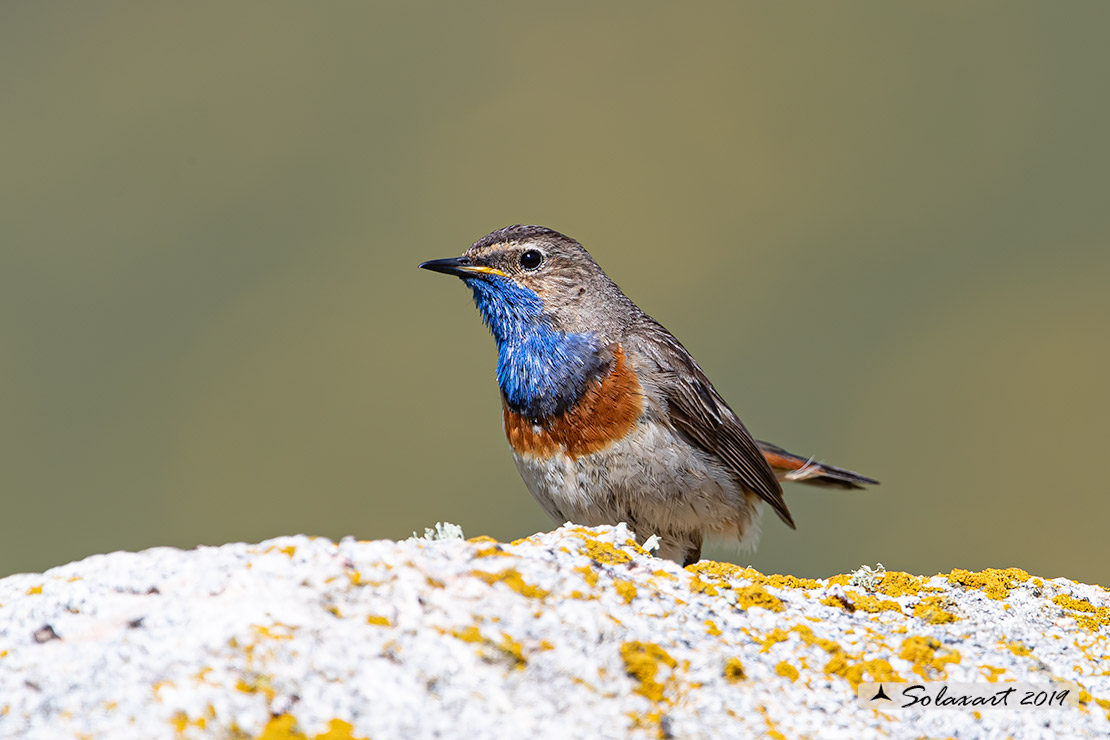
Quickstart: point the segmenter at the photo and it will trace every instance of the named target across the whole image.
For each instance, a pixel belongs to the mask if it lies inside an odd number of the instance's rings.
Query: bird
[[[859,489],[879,482],[856,472],[818,462],[753,437],[681,342],[623,293],[579,242],[550,228],[515,224],[492,232],[472,244],[462,256],[421,262],[419,268],[462,278],[497,346],[496,376],[501,396],[503,427],[516,465],[531,494],[553,520],[588,526],[627,524],[638,537],[657,536],[658,555],[689,566],[699,560],[706,536],[734,539],[743,548],[755,548],[763,505],[768,505],[792,530],[797,527],[783,497],[781,482],[791,481],[845,489]]]

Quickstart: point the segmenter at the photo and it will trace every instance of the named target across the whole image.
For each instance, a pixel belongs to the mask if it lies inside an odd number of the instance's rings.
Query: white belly
[[[556,523],[571,522],[588,526],[627,522],[640,537],[704,531],[739,539],[743,545],[753,545],[758,535],[759,498],[740,490],[731,476],[717,461],[689,444],[664,425],[640,422],[627,436],[599,452],[573,458],[560,448],[551,458],[513,451],[515,463],[534,497]]]

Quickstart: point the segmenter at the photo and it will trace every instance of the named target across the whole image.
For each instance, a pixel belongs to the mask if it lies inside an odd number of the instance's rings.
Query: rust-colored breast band
[[[561,449],[573,458],[598,452],[624,437],[635,427],[642,412],[643,405],[642,390],[634,370],[627,365],[623,348],[618,347],[612,368],[608,375],[590,385],[575,405],[557,416],[540,419],[539,424],[509,409],[503,399],[503,415],[505,432],[511,446],[517,453],[548,457]]]

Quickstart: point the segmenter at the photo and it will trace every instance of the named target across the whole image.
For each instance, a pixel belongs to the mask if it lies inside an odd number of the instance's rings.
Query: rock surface
[[[692,738],[1109,737],[1110,733],[1110,593],[1065,579],[1041,580],[1016,569],[932,576],[874,572],[814,581],[708,562],[686,569],[644,553],[623,526],[592,529],[567,526],[508,545],[489,540],[332,541],[302,536],[188,551],[165,548],[96,556],[39,574],[22,574],[0,580],[0,738],[262,738],[266,740],[375,738]],[[1080,685],[1078,705],[1055,710],[876,710],[857,706],[854,688],[861,682],[927,679],[968,682],[1068,680]]]

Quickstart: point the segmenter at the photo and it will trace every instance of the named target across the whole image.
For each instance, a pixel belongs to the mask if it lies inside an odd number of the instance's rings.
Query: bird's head
[[[635,307],[609,279],[585,249],[574,240],[546,227],[517,225],[494,231],[473,244],[462,256],[423,262],[421,268],[460,277],[471,290],[477,307],[494,337],[499,348],[498,379],[510,405],[536,412],[549,413],[573,401],[589,381],[609,362],[605,348],[616,340]]]
[[[519,322],[543,322],[553,329],[566,332],[604,331],[628,301],[616,285],[612,283],[586,250],[575,240],[546,227],[517,225],[494,231],[476,242],[460,257],[427,261],[421,264],[421,268],[458,276],[472,289],[477,307],[498,341]]]

